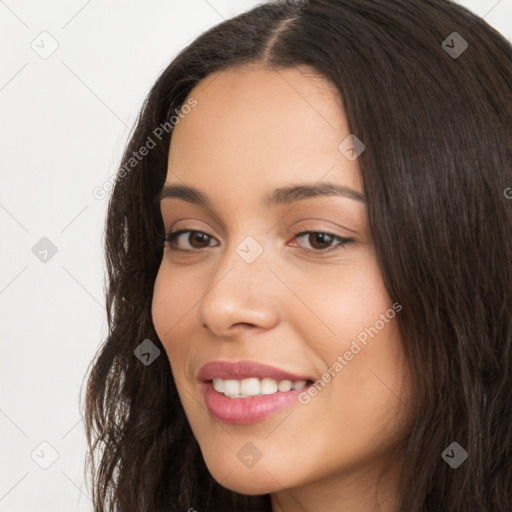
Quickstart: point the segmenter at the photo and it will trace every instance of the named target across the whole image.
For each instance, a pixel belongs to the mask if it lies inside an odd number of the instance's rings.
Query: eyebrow
[[[321,184],[306,184],[296,185],[278,188],[264,196],[262,202],[263,206],[267,208],[274,206],[288,204],[307,199],[322,196],[340,196],[366,203],[366,197],[362,194],[348,187],[342,185],[331,183],[323,183]],[[159,203],[165,199],[177,198],[193,204],[207,208],[212,209],[211,201],[204,193],[194,187],[178,184],[166,184],[155,200]]]

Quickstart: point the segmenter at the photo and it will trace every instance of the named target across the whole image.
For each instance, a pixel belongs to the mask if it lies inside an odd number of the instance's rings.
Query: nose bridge
[[[219,280],[223,274],[233,282],[244,286],[255,285],[254,291],[262,288],[265,284],[267,279],[271,274],[266,266],[274,261],[271,254],[271,244],[269,238],[262,229],[255,234],[251,234],[239,235],[237,240],[235,237],[226,245],[225,249],[219,257],[219,261],[216,276]]]
[[[231,326],[242,323],[257,325],[261,327],[269,327],[277,318],[275,278],[268,268],[270,253],[268,245],[265,249],[263,237],[256,237],[248,235],[239,242],[227,247],[220,256],[210,286],[200,302],[198,308],[198,321],[218,334],[226,333]]]

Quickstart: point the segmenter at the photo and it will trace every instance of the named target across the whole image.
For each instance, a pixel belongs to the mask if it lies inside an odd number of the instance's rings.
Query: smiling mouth
[[[272,395],[297,390],[303,389],[313,384],[313,380],[277,380],[270,378],[257,378],[253,377],[239,380],[233,379],[226,379],[216,378],[206,381],[212,384],[214,389],[225,396],[231,398],[247,398],[257,396]]]
[[[284,409],[299,404],[299,396],[313,385],[313,381],[308,380],[294,381],[284,380],[278,381],[268,378],[248,378],[240,380],[229,379],[225,380],[216,378],[202,382],[205,403],[209,412],[213,418],[224,423],[238,425],[246,425],[263,421]],[[219,392],[214,386],[224,390]]]
[[[219,421],[230,424],[245,425],[265,420],[278,412],[299,402],[299,395],[303,393],[313,384],[312,375],[289,371],[257,362],[244,360],[238,361],[217,361],[209,361],[199,371],[196,377],[200,382],[206,406],[212,417]]]

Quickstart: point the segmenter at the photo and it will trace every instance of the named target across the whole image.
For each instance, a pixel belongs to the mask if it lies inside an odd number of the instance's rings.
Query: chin
[[[251,468],[246,468],[240,463],[241,468],[234,468],[228,464],[223,465],[215,464],[212,466],[207,464],[208,469],[213,478],[223,487],[240,494],[249,495],[263,495],[280,490],[283,487],[270,475],[279,474],[270,470],[268,474],[263,466],[259,467],[255,466]]]

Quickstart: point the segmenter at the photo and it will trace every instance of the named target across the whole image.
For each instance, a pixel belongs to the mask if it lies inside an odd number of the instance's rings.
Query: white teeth
[[[294,381],[292,388],[293,390],[303,388],[301,387],[305,387],[306,383],[306,381]]]
[[[213,381],[213,386],[215,390],[231,398],[244,398],[252,396],[273,394],[277,392],[287,392],[291,390],[300,389],[306,386],[306,381],[297,381],[283,380],[279,381],[269,378],[257,379],[259,378],[248,378],[240,380],[233,380],[231,379],[225,380],[216,377]]]
[[[225,380],[224,383],[224,393],[226,396],[235,397],[239,395],[240,393],[240,381],[236,380]]]
[[[278,390],[281,392],[287,392],[291,390],[293,383],[292,381],[288,380],[282,380],[284,381],[280,381],[278,385]]]
[[[259,394],[260,390],[260,386],[258,378],[248,378],[242,380],[240,386],[240,394],[249,396],[253,396]]]
[[[215,390],[222,393],[223,391],[224,393],[224,382],[222,379],[216,378],[217,379],[213,379],[213,385]]]
[[[278,383],[273,379],[269,378],[265,378],[261,380],[260,389],[260,393],[264,395],[276,393],[278,389]]]

